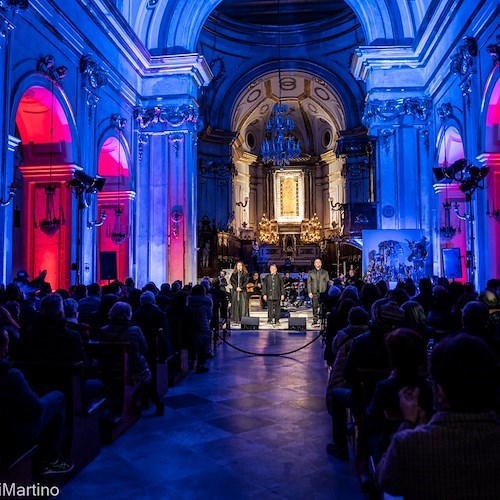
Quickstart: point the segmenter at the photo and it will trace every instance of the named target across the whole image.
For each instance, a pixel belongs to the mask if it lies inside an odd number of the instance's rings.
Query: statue
[[[202,249],[202,257],[201,264],[202,268],[206,268],[210,267],[210,242],[207,240],[204,245]]]

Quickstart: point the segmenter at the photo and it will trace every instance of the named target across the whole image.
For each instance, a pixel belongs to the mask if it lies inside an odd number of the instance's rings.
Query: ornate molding
[[[80,59],[79,69],[85,79],[82,85],[87,94],[86,103],[91,108],[95,108],[99,100],[99,96],[97,91],[108,83],[108,72],[100,65],[92,59],[92,54],[88,53],[83,55]]]
[[[384,128],[379,130],[379,136],[382,140],[382,144],[385,150],[387,156],[390,152],[391,138],[394,134],[395,130],[394,128]]]
[[[487,50],[492,58],[494,66],[500,64],[500,35],[497,35],[497,39],[496,43],[487,46]]]
[[[37,66],[38,71],[42,72],[47,76],[55,83],[61,86],[63,80],[67,75],[67,66],[56,66],[55,60],[54,56],[50,55],[46,55],[38,61]]]
[[[123,131],[127,123],[127,119],[122,117],[117,113],[113,113],[110,118],[110,125],[111,127],[119,132]]]
[[[450,71],[454,74],[460,75],[460,89],[461,87],[463,97],[467,98],[467,105],[470,110],[470,95],[472,91],[472,76],[475,72],[474,59],[478,54],[478,49],[476,40],[472,37],[465,36],[463,39],[465,43],[461,45],[456,49],[455,53],[451,56]]]
[[[430,115],[432,108],[432,100],[428,97],[412,97],[410,98],[404,98],[384,100],[376,100],[366,103],[362,121],[367,127],[376,119],[386,122],[394,120],[402,116],[413,116],[413,118],[423,121],[427,121]]]
[[[429,151],[430,143],[430,136],[428,127],[422,127],[419,131],[420,135],[422,138],[424,146],[427,152]]]
[[[0,0],[0,9],[4,11],[10,11],[14,14],[25,10],[29,7],[29,0]]]
[[[478,55],[478,49],[477,44],[474,38],[465,36],[463,39],[465,43],[459,46],[456,51],[450,58],[451,59],[450,68],[451,72],[463,76],[469,75],[473,69],[473,58]]]
[[[198,131],[200,124],[198,117],[198,111],[194,106],[186,104],[178,106],[156,106],[148,108],[136,108],[134,112],[134,117],[142,133],[147,134],[159,134],[164,133],[169,130],[174,130],[184,127],[191,131]]]
[[[228,162],[211,160],[198,159],[198,170],[202,175],[213,174],[218,177],[224,178],[225,177],[233,177],[237,175],[236,168],[232,162]]]
[[[453,116],[453,108],[451,103],[443,103],[443,104],[437,107],[436,110],[437,115],[438,115],[442,122],[446,122],[447,120]]]

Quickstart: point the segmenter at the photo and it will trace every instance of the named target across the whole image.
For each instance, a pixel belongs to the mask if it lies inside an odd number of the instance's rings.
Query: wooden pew
[[[141,410],[140,382],[132,380],[129,367],[129,354],[130,344],[126,342],[113,342],[89,341],[85,346],[89,358],[98,361],[98,374],[105,386],[105,393],[109,403],[107,410],[101,417],[101,438],[103,442],[110,443],[114,441],[141,417]]]
[[[83,392],[85,383],[83,362],[35,362],[18,360],[13,364],[22,371],[31,387],[40,396],[50,391],[55,390],[61,391],[66,396],[68,426],[70,430],[69,440],[64,444],[64,454],[68,456],[75,465],[75,473],[82,469],[98,455],[100,448],[99,415],[105,404],[105,398],[101,398],[87,407],[84,400]]]
[[[160,344],[164,341],[163,337],[164,333],[162,328],[143,328],[142,330],[148,345],[148,351],[146,357],[152,376],[152,382],[157,391],[160,396],[164,395],[168,391],[169,383],[169,363],[173,360],[174,354],[166,357],[163,352],[164,350]]]

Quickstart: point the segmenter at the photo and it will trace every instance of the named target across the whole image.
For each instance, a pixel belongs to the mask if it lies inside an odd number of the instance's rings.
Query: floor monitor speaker
[[[292,330],[305,330],[306,328],[306,318],[304,317],[290,317],[289,320],[289,329]]]
[[[259,317],[255,317],[243,316],[241,320],[241,329],[244,330],[258,330],[259,328]]]

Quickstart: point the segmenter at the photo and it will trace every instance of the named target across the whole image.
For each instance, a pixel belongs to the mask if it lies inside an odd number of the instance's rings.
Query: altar
[[[280,270],[285,267],[298,272],[308,271],[313,265],[315,259],[320,258],[321,254],[320,247],[316,244],[306,244],[302,245],[297,245],[292,253],[285,247],[277,245],[260,245],[257,256],[257,263],[261,269],[266,269],[271,262],[276,264]]]

